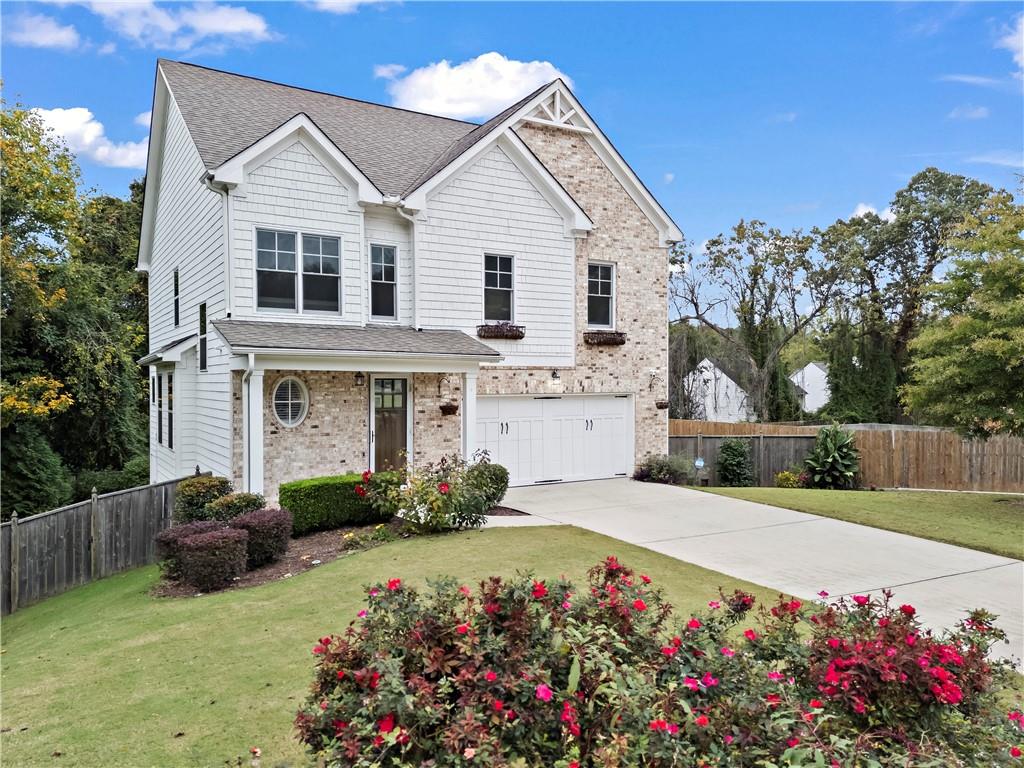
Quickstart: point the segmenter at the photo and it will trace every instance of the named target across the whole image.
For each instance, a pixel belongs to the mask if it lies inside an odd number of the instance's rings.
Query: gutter
[[[406,211],[405,200],[397,195],[389,195],[384,197],[383,204],[394,209],[401,217],[410,222],[412,239],[412,258],[413,286],[412,297],[413,327],[418,329],[420,325],[419,318],[419,303],[417,299],[417,294],[419,289],[418,260],[418,246],[416,237],[417,229],[414,216]]]
[[[224,184],[218,185],[214,183],[214,176],[213,172],[207,172],[201,180],[204,186],[223,197],[223,214],[225,273],[226,282],[225,293],[225,299],[227,310],[226,316],[230,319],[233,314],[233,276],[231,252],[230,196],[230,186]]]

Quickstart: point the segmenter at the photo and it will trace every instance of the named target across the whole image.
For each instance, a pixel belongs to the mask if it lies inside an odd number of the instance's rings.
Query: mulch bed
[[[280,560],[255,570],[246,572],[223,591],[247,588],[290,577],[363,549],[358,546],[354,547],[342,537],[349,532],[361,537],[374,531],[376,526],[370,525],[317,532],[298,538],[291,539],[286,553]],[[156,597],[191,597],[201,594],[193,587],[185,583],[163,578],[149,592]],[[489,516],[526,516],[525,512],[504,506],[497,506],[488,511]],[[391,522],[390,526],[397,539],[410,535],[401,533],[402,523]]]

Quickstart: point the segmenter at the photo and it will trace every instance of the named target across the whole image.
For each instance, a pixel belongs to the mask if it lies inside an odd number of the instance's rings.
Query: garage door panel
[[[491,457],[508,468],[511,483],[517,485],[563,480],[580,480],[625,475],[632,461],[632,411],[630,398],[609,396],[542,396],[538,397],[485,397],[480,399],[478,426],[479,446],[489,450]]]

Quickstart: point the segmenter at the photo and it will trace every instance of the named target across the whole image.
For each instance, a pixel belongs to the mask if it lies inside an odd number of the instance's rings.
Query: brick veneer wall
[[[463,411],[461,374],[450,374],[443,382],[444,374],[417,374],[413,375],[413,454],[411,462],[413,466],[436,461],[446,454],[461,453]],[[450,400],[460,403],[459,413],[448,416],[441,414],[439,405]]]
[[[667,250],[658,243],[658,232],[580,133],[526,123],[516,132],[589,215],[596,225],[586,238],[576,239],[576,367],[571,369],[559,369],[560,382],[552,383],[549,368],[541,369],[491,367],[481,370],[478,387],[479,394],[566,393],[631,393],[635,395],[635,449],[638,462],[647,455],[668,453],[668,410],[657,410],[654,401],[667,398],[668,345],[667,281],[668,277]],[[628,334],[626,345],[599,347],[585,345],[582,334],[587,325],[587,264],[591,260],[616,264],[615,328]],[[651,371],[657,372],[652,387]]]

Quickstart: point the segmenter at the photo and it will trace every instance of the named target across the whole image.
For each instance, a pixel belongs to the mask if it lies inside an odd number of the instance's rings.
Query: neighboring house
[[[728,422],[744,422],[754,420],[756,416],[746,391],[739,383],[742,377],[720,361],[705,358],[684,378],[684,385],[698,418],[709,421]]]
[[[279,483],[301,478],[436,460],[446,453],[485,450],[509,468],[514,484],[626,475],[647,455],[667,453],[667,412],[655,406],[667,397],[667,247],[682,234],[561,80],[553,81],[481,125],[397,109],[162,59],[157,67],[138,269],[149,272],[151,353],[140,361],[151,368],[151,479],[161,480],[186,474],[195,466],[232,478],[236,487],[276,496]],[[526,329],[522,339],[480,339],[501,322]],[[615,346],[587,344],[586,331],[624,333],[625,343]]]
[[[800,404],[803,411],[810,413],[815,412],[828,403],[830,398],[830,392],[827,374],[827,364],[823,362],[811,362],[788,377],[804,393],[800,397]]]

